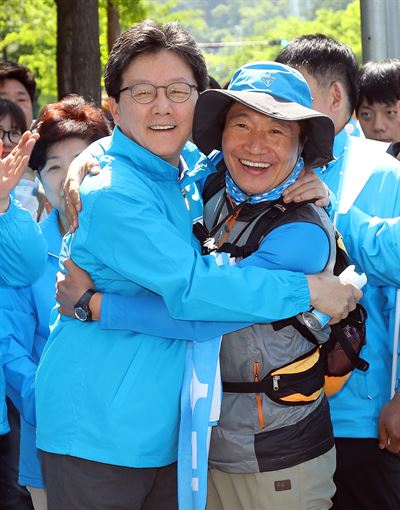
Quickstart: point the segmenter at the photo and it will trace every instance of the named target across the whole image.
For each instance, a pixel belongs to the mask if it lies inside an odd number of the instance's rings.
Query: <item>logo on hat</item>
[[[264,84],[268,87],[270,87],[276,80],[276,76],[274,76],[270,73],[266,73],[261,79]]]

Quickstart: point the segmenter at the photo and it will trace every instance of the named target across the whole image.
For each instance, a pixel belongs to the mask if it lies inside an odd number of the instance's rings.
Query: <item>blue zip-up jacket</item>
[[[54,209],[47,219],[41,223],[41,228],[48,247],[48,257],[43,274],[30,286],[18,288],[0,287],[0,322],[1,326],[0,341],[1,347],[4,354],[4,370],[6,381],[7,393],[20,412],[21,431],[19,477],[19,484],[35,487],[44,487],[38,454],[35,446],[36,436],[35,394],[34,383],[38,363],[49,334],[49,323],[50,313],[55,304],[55,287],[56,273],[59,269],[58,264],[58,256],[61,246],[61,236],[58,224],[58,212]]]
[[[367,217],[391,218],[400,215],[400,163],[390,155],[382,153],[380,164],[375,169],[349,212],[338,217],[338,228],[342,235],[351,260],[355,262],[357,271],[366,273],[369,279],[365,288],[362,303],[368,311],[367,328],[367,343],[361,355],[371,364],[367,372],[354,371],[343,389],[329,399],[335,437],[378,438],[378,417],[383,406],[390,398],[390,388],[392,353],[392,324],[395,302],[395,288],[386,285],[400,285],[400,271],[389,245],[384,246],[375,236],[376,230],[365,227]],[[319,176],[336,195],[338,191],[339,175],[343,162],[344,149],[346,144],[346,134],[343,130],[336,135],[334,145],[334,154],[337,160],[318,171]],[[381,250],[377,257],[377,244]],[[368,151],[368,140],[364,140]]]
[[[305,275],[282,271],[272,272],[257,268],[218,267],[213,257],[201,257],[192,234],[191,206],[201,200],[195,182],[205,177],[207,169],[188,173],[182,192],[177,169],[136,144],[116,127],[109,152],[100,160],[103,168],[99,175],[87,177],[81,188],[83,208],[80,218],[80,226],[75,234],[66,238],[65,247],[77,264],[89,271],[98,290],[129,295],[146,294],[150,291],[160,294],[174,317],[184,319],[266,321],[293,315],[309,307],[309,293]],[[164,466],[176,460],[179,417],[179,397],[182,383],[186,343],[123,331],[104,332],[98,323],[82,323],[74,319],[62,318],[57,320],[41,360],[37,375],[38,447],[46,451],[77,456],[101,462],[134,467]]]
[[[0,216],[0,287],[4,285],[17,286],[30,285],[41,273],[45,265],[47,246],[38,226],[27,210],[23,209],[19,203],[11,196],[9,209]],[[3,359],[0,351],[0,434],[8,433],[7,411],[5,401],[5,386],[3,370]],[[0,320],[0,333],[2,328]]]

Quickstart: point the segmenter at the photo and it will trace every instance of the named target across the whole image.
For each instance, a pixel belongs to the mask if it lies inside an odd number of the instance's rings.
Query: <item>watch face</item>
[[[74,309],[74,311],[75,317],[81,321],[86,321],[88,317],[88,315],[87,311],[83,308],[79,306]]]

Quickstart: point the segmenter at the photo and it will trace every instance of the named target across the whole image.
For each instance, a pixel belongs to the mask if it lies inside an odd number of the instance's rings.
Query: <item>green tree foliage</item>
[[[30,68],[36,77],[40,99],[40,106],[55,99],[57,90],[56,75],[56,12],[54,0],[16,0],[12,2],[3,2],[0,12],[0,54],[2,58],[20,62]]]
[[[281,48],[280,40],[288,40],[305,33],[324,33],[349,44],[361,61],[361,45],[359,0],[273,0],[192,0],[189,9],[186,0],[111,0],[118,9],[120,29],[124,30],[136,22],[147,17],[163,22],[177,20],[187,26],[199,43],[214,42],[226,42],[235,43],[261,41],[255,45],[227,46],[220,48],[203,47],[210,72],[220,83],[226,82],[236,68],[248,61],[264,59],[273,60]],[[3,3],[0,9],[0,57],[18,61],[28,66],[34,73],[37,79],[41,105],[56,99],[56,9],[54,0],[15,0]],[[107,37],[107,0],[99,0],[99,14],[101,59],[103,67],[108,56]],[[289,16],[294,12],[293,6],[300,7],[300,17]]]
[[[205,53],[210,73],[221,83],[228,81],[230,76],[235,69],[249,61],[262,60],[274,60],[282,47],[280,40],[284,44],[298,36],[304,34],[322,33],[335,38],[349,45],[355,53],[359,62],[361,62],[361,30],[359,0],[353,0],[344,10],[320,9],[315,12],[315,18],[306,20],[298,17],[278,17],[263,22],[257,7],[258,16],[260,20],[259,24],[254,25],[258,32],[251,37],[243,37],[243,43],[260,40],[260,45],[255,44],[250,46],[228,47],[223,48],[217,52],[205,47]],[[232,37],[224,37],[224,41],[231,41]],[[243,19],[241,27],[246,25],[246,19]],[[244,9],[243,13],[248,12]]]

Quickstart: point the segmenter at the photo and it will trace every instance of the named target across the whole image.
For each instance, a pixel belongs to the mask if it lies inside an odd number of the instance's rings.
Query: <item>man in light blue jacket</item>
[[[65,239],[63,255],[70,256],[90,273],[98,290],[132,295],[156,293],[162,295],[172,315],[177,318],[242,321],[267,321],[296,314],[308,308],[311,302],[318,306],[336,286],[341,304],[338,312],[336,301],[323,309],[339,318],[357,297],[355,290],[327,278],[326,285],[314,295],[317,276],[307,278],[301,274],[250,268],[219,267],[214,257],[201,257],[192,234],[192,222],[201,215],[202,206],[198,187],[211,170],[206,163],[190,172],[180,154],[190,132],[197,94],[206,88],[207,73],[203,57],[189,34],[176,24],[160,26],[148,21],[135,26],[120,36],[110,55],[105,74],[105,81],[116,126],[109,149],[100,161],[103,168],[99,175],[86,179],[81,188],[83,207],[77,232]],[[176,509],[176,463],[179,419],[179,403],[186,352],[186,342],[122,331],[104,332],[96,322],[91,322],[88,307],[91,294],[85,293],[74,308],[80,321],[64,317],[57,318],[40,363],[37,376],[37,446],[44,451],[44,468],[48,491],[49,509],[118,508],[130,510]]]
[[[342,234],[351,259],[356,263],[359,271],[367,272],[368,281],[362,302],[369,313],[367,324],[367,344],[363,351],[363,356],[371,365],[366,373],[355,371],[343,389],[330,400],[337,452],[337,469],[335,479],[337,491],[334,501],[334,510],[346,510],[351,507],[360,510],[391,510],[400,506],[400,396],[397,392],[391,399],[390,383],[393,346],[392,337],[396,287],[400,287],[398,247],[399,219],[383,222],[373,217],[392,218],[400,215],[400,165],[395,159],[382,151],[382,155],[365,185],[347,214],[338,216],[338,227]],[[300,70],[308,82],[312,92],[314,108],[330,116],[334,122],[336,134],[333,152],[337,160],[319,170],[319,175],[332,192],[332,205],[337,204],[334,194],[338,193],[340,177],[347,148],[347,135],[344,128],[349,122],[353,127],[353,135],[358,133],[351,117],[357,98],[356,83],[357,65],[354,55],[349,47],[321,34],[300,37],[291,42],[276,59]],[[365,140],[365,155],[371,150],[369,141]]]

